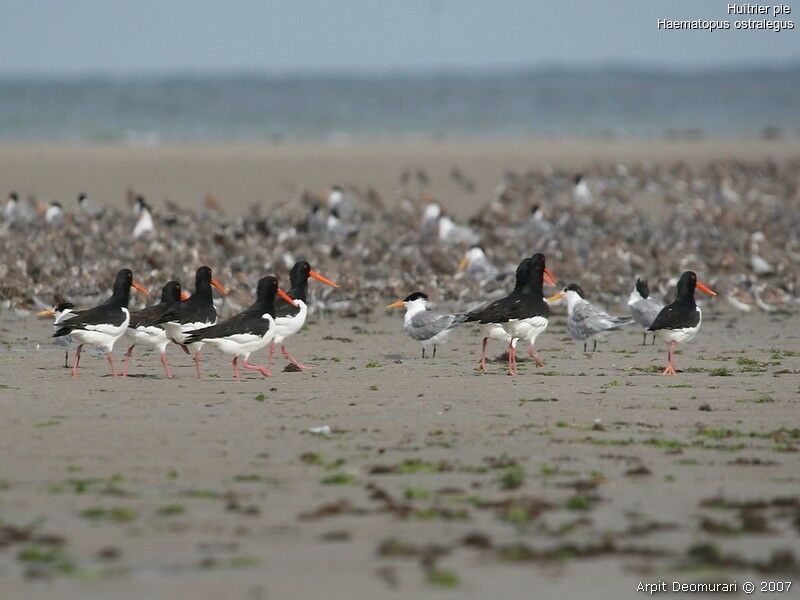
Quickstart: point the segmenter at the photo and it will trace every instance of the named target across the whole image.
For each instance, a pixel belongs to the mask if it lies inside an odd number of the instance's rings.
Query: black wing
[[[56,331],[53,337],[58,337],[67,335],[72,331],[78,329],[84,329],[90,325],[97,325],[106,324],[116,326],[121,325],[125,319],[125,312],[121,307],[107,304],[102,304],[96,307],[82,311],[77,312],[71,317],[59,323],[60,329]]]
[[[146,327],[155,325],[163,322],[162,319],[174,303],[160,303],[131,313],[129,327],[134,328],[141,326]]]
[[[679,329],[691,327],[695,327],[700,321],[700,314],[695,307],[685,305],[677,303],[672,303],[661,310],[648,330],[653,331],[664,329]]]
[[[470,322],[478,322],[482,324],[493,323],[504,323],[514,319],[530,318],[536,316],[549,317],[550,312],[549,307],[544,300],[520,294],[512,294],[475,311],[467,313],[465,321]]]
[[[497,300],[483,307],[477,309],[466,314],[465,322],[494,323],[507,322],[509,317],[507,315],[509,308],[516,298],[512,295]]]
[[[187,323],[213,322],[218,317],[213,302],[207,302],[193,301],[193,297],[187,300],[175,302],[169,308],[160,318],[155,324],[170,322]]]
[[[268,320],[262,317],[261,313],[257,312],[246,311],[238,314],[218,324],[193,331],[187,335],[186,343],[192,343],[206,339],[230,337],[239,334],[253,334],[261,336],[265,335],[268,331],[270,325]]]

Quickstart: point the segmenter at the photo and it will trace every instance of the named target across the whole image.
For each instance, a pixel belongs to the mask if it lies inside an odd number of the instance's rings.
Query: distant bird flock
[[[352,319],[385,308],[387,297],[402,298],[389,306],[405,308],[404,330],[433,356],[455,328],[477,325],[483,331],[478,369],[485,370],[488,342],[500,342],[508,353],[508,372],[515,375],[518,346],[540,365],[536,341],[546,331],[551,308],[565,303],[567,331],[588,351],[621,328],[639,327],[645,343],[650,332],[668,343],[666,373],[673,373],[676,345],[690,341],[701,328],[702,315],[695,301],[695,289],[713,296],[712,287],[738,312],[795,312],[800,288],[800,164],[716,162],[699,167],[622,165],[597,166],[582,175],[549,169],[508,174],[471,219],[461,221],[426,191],[432,177],[421,168],[406,169],[391,197],[350,185],[334,186],[324,195],[302,189],[267,210],[255,202],[243,216],[226,217],[224,201],[209,194],[200,210],[189,211],[167,200],[159,210],[131,189],[128,194],[131,215],[80,193],[71,208],[11,192],[3,208],[0,238],[7,261],[0,265],[0,307],[21,316],[35,309],[52,318],[57,343],[75,350],[71,366],[76,374],[84,345],[106,353],[112,373],[126,375],[137,347],[157,350],[166,378],[173,375],[165,352],[172,343],[192,357],[197,377],[202,377],[201,350],[208,346],[230,356],[236,377],[240,367],[270,376],[277,348],[296,370],[310,367],[291,354],[285,340],[300,331],[311,311]],[[545,264],[545,256],[569,282],[546,297],[542,286],[555,286],[555,277]],[[149,307],[130,295],[131,291],[160,290],[160,300]],[[445,315],[428,310],[429,295],[459,308]],[[98,291],[108,286],[116,272],[112,295],[99,305]],[[123,367],[117,372],[113,351],[124,350]],[[189,296],[179,282],[193,276],[194,288]],[[623,302],[627,299],[626,313],[606,310]],[[708,284],[698,281],[696,273],[714,274]],[[459,184],[462,193],[475,194],[475,186]],[[325,284],[308,289],[309,277]],[[203,264],[213,265],[220,283]],[[263,349],[264,363],[254,359]],[[470,180],[459,170],[459,182]],[[675,299],[666,305],[658,297]]]

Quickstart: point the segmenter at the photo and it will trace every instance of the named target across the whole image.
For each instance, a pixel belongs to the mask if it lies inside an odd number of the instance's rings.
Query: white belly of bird
[[[425,347],[437,346],[445,342],[451,331],[449,329],[440,332],[431,337],[426,340],[421,340],[421,344]]]
[[[503,342],[507,344],[512,341],[512,335],[504,328],[502,324],[492,323],[490,324],[486,324],[482,326],[484,337],[497,341]]]
[[[272,342],[274,335],[274,327],[271,322],[270,330],[263,336],[248,333],[232,335],[224,338],[211,338],[204,341],[214,346],[223,353],[245,359],[249,357],[251,353],[263,349]]]
[[[135,328],[128,328],[124,337],[124,341],[129,342],[130,344],[145,345],[156,348],[160,351],[164,350],[169,342],[167,335],[164,329],[154,326],[142,326]]]
[[[276,344],[280,344],[288,337],[300,331],[305,323],[307,316],[307,305],[300,300],[295,300],[299,309],[298,315],[280,317],[275,320],[275,329],[274,340]]]
[[[87,325],[85,329],[73,330],[71,335],[78,344],[82,344],[94,347],[108,352],[112,352],[115,342],[126,332],[130,318],[128,310],[123,307],[124,317],[123,322],[117,326],[109,324]]]
[[[213,322],[203,322],[185,323],[181,324],[176,322],[168,322],[163,324],[165,330],[168,338],[178,344],[184,344],[187,333],[206,327],[217,324],[216,318]],[[186,345],[195,351],[199,351],[203,346],[204,341]]]
[[[613,330],[606,330],[602,331],[599,331],[589,335],[587,339],[595,339],[598,341],[606,341],[610,336],[613,332]]]
[[[533,343],[538,336],[547,328],[548,320],[543,317],[538,316],[530,318],[510,320],[506,325],[507,332],[513,337]]]
[[[670,342],[674,341],[679,343],[685,343],[691,341],[697,334],[700,328],[700,323],[697,326],[693,327],[678,329],[670,329],[660,330],[657,332],[665,341]]]

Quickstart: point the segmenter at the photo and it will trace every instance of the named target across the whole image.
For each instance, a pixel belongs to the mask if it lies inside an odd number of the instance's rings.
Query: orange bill
[[[150,297],[150,294],[146,288],[141,283],[136,281],[132,281],[131,286],[139,292],[146,296]]]
[[[294,300],[283,290],[279,288],[276,293],[285,301],[291,305],[294,306]]]
[[[556,279],[554,275],[548,268],[544,268],[544,281],[547,285],[552,286],[556,286]]]
[[[36,313],[36,316],[41,318],[48,317],[53,317],[55,316],[55,312],[53,308],[50,308],[46,309]]]
[[[211,281],[211,285],[216,288],[223,294],[227,294],[227,291],[225,287],[219,282],[216,279],[212,278]]]
[[[188,299],[190,296],[188,293],[182,290],[180,293],[180,300],[184,301]]]
[[[403,300],[399,300],[387,306],[386,308],[403,308],[404,306],[404,302]]]
[[[309,273],[309,277],[313,278],[327,285],[336,288],[340,287],[336,283],[320,274],[310,269]]]
[[[545,299],[549,303],[551,303],[556,302],[565,296],[565,293],[562,291],[560,291],[555,294]]]
[[[697,280],[696,284],[696,288],[708,295],[711,296],[716,296],[717,294],[705,284]]]
[[[458,271],[462,271],[466,269],[469,263],[469,258],[465,255],[461,260],[459,263],[458,267]]]

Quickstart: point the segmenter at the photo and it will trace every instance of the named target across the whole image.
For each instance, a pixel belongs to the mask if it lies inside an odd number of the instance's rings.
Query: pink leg
[[[528,353],[529,355],[535,363],[537,367],[543,367],[544,365],[538,354],[535,350],[533,345],[531,342],[528,349]]]
[[[513,341],[508,345],[508,361],[509,365],[507,374],[510,376],[513,376],[517,374],[516,363],[516,350]]]
[[[246,359],[242,361],[245,368],[259,372],[265,377],[269,377],[272,375],[269,367],[263,367],[258,365],[254,365],[250,363],[248,363]]]
[[[131,345],[126,352],[125,357],[123,364],[122,376],[127,378],[128,374],[129,365],[132,355],[133,350],[135,345]]]
[[[270,345],[268,353],[268,360],[267,369],[270,370],[273,362],[274,353],[276,345],[276,344],[273,340],[270,344]]]
[[[291,354],[286,348],[284,344],[281,345],[281,350],[284,356],[293,364],[302,370],[309,370],[313,368],[309,365],[306,365],[300,362],[294,357]]]
[[[663,374],[670,375],[674,375],[678,372],[675,370],[673,358],[674,352],[678,345],[678,343],[674,341],[670,341],[668,345],[668,364],[666,368],[663,372]]]
[[[166,356],[166,352],[162,351],[160,354],[161,362],[165,372],[167,378],[172,379],[173,375],[169,367]]]
[[[81,353],[82,348],[82,344],[79,344],[76,349],[72,369],[72,378],[77,377],[77,371],[79,364]]]
[[[234,377],[238,382],[240,379],[240,377],[238,365],[238,357],[234,357],[232,363]]]
[[[116,377],[117,373],[115,372],[115,368],[113,358],[113,353],[109,351],[106,355],[106,357],[110,366],[111,373],[112,377]]]
[[[484,337],[482,341],[482,347],[481,356],[480,360],[479,365],[475,370],[485,373],[486,369],[486,349],[488,341],[488,337]]]
[[[200,365],[200,352],[198,351],[196,352],[195,352],[193,360],[194,360],[196,368],[197,378],[198,380],[202,380],[202,375]]]

